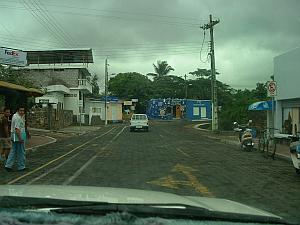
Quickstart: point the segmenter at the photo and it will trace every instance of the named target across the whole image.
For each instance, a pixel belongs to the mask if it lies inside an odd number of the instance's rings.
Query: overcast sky
[[[175,69],[174,74],[180,77],[199,68],[210,68],[210,63],[207,59],[209,32],[206,32],[200,59],[200,54],[204,33],[200,26],[207,22],[211,13],[214,19],[220,19],[220,23],[215,26],[215,43],[216,67],[220,74],[218,79],[236,88],[253,88],[257,82],[266,82],[273,73],[273,57],[300,46],[300,0],[167,0],[48,0],[0,0],[0,46],[5,46],[28,50],[54,49],[76,47],[92,48],[94,56],[94,65],[90,67],[92,71],[97,73],[102,82],[104,71],[104,60],[107,55],[110,63],[109,73],[132,72],[138,72],[145,74],[153,71],[152,64],[159,60],[165,60]]]

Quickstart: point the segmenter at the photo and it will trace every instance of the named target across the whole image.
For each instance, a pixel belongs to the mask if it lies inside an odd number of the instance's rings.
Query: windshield
[[[208,217],[196,218],[200,220],[215,218],[227,221],[229,215],[236,219],[236,214],[252,223],[257,218],[264,220],[269,217],[300,223],[300,145],[299,141],[300,129],[300,45],[300,0],[294,0],[180,0],[153,0],[149,1],[133,0],[50,0],[13,0],[0,2],[0,199],[12,202],[11,197],[66,200],[77,207],[77,201],[113,204],[162,204],[168,209],[181,204],[215,212]],[[163,217],[159,213],[144,206],[142,215]],[[101,208],[107,213],[129,212],[125,205],[113,211]],[[21,210],[28,209],[19,199],[14,199],[16,207]],[[40,204],[33,205],[29,209],[40,209]],[[134,206],[129,213],[138,216]],[[171,211],[176,218],[178,211]]]
[[[133,115],[132,118],[132,120],[147,120],[147,116],[145,115]]]

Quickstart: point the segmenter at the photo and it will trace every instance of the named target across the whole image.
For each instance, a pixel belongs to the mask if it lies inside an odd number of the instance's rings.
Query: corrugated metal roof
[[[30,95],[35,96],[42,96],[44,94],[41,90],[33,88],[27,88],[23,86],[7,82],[3,81],[0,81],[0,88],[9,89],[25,92]]]

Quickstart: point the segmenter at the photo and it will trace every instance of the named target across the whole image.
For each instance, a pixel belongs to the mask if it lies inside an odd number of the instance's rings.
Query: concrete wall
[[[72,116],[73,116],[72,111],[68,110],[62,110],[50,108],[46,107],[48,108],[38,108],[32,109],[30,113],[28,113],[27,118],[27,122],[29,127],[37,128],[42,129],[47,129],[56,130],[71,125],[73,121]]]
[[[284,54],[278,56],[274,58],[274,73],[275,81],[277,81],[277,95],[276,100],[281,100],[285,99],[298,98],[300,97],[299,87],[300,81],[300,48],[298,48]]]
[[[70,90],[70,94],[65,95],[64,100],[64,108],[67,110],[72,110],[74,116],[75,115],[79,115],[79,90]]]
[[[78,69],[43,69],[37,70],[39,69],[35,69],[33,70],[29,70],[26,74],[25,72],[24,76],[29,79],[36,85],[41,87],[45,87],[49,85],[58,84],[64,85],[67,87],[77,87],[78,85],[78,79],[80,78],[79,71]],[[55,82],[56,80],[56,83],[52,83]]]

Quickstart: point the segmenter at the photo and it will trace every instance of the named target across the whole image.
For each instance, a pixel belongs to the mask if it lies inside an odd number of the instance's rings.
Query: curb
[[[36,151],[39,147],[43,147],[44,146],[49,145],[56,142],[58,140],[54,138],[49,136],[44,135],[40,137],[46,137],[50,139],[51,139],[53,140],[47,143],[34,146],[26,149],[26,153],[32,153]]]

